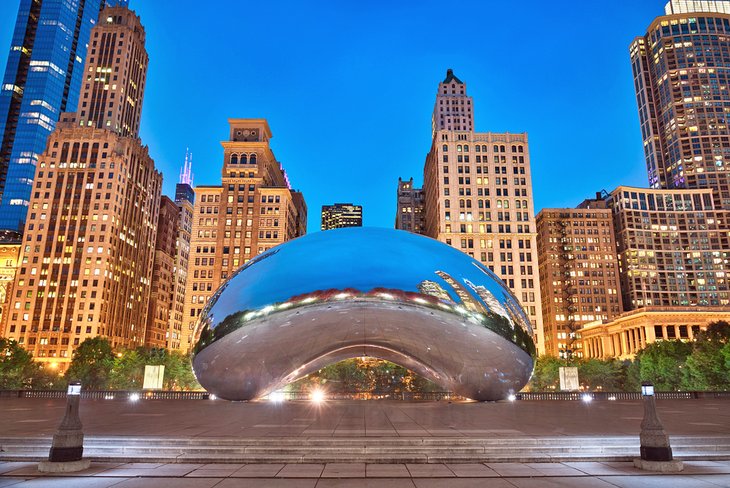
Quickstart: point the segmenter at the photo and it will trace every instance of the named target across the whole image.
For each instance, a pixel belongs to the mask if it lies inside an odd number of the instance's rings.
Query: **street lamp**
[[[79,415],[79,407],[81,391],[81,382],[73,381],[68,384],[66,406],[64,416],[60,425],[53,437],[52,445],[49,454],[49,460],[40,462],[38,467],[39,471],[52,473],[65,472],[74,472],[86,469],[90,466],[90,461],[83,458],[83,437],[82,425]]]
[[[640,458],[634,458],[634,466],[644,470],[662,472],[677,472],[683,470],[683,465],[681,461],[673,459],[669,438],[665,431],[656,411],[654,385],[649,382],[643,382],[641,388],[644,410],[644,416],[641,423],[640,444]]]

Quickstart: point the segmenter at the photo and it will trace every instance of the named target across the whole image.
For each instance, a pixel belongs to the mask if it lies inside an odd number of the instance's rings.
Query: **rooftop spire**
[[[193,186],[192,161],[192,154],[187,147],[186,149],[184,164],[183,168],[181,168],[180,174],[179,183],[188,185]]]
[[[447,69],[446,79],[442,82],[445,83],[449,83],[453,81],[460,84],[464,84],[463,83],[459,78],[454,75],[453,70],[454,69]]]

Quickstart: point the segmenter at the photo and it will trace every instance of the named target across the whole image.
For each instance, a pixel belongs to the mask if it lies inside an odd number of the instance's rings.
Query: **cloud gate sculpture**
[[[202,312],[196,332],[193,368],[202,387],[222,398],[232,400],[257,399],[327,365],[347,358],[369,356],[395,362],[462,396],[477,400],[499,400],[521,389],[529,380],[536,355],[530,323],[515,297],[487,267],[463,253],[436,240],[403,231],[371,228],[350,228],[313,233],[271,249],[248,262],[217,290]]]

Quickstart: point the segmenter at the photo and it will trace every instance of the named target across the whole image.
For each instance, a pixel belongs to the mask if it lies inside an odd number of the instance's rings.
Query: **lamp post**
[[[83,437],[82,425],[79,415],[79,408],[81,389],[81,383],[73,380],[68,386],[65,413],[57,432],[54,434],[48,460],[40,462],[38,467],[39,471],[52,473],[65,472],[74,472],[86,469],[90,466],[90,460],[82,458],[83,454]]]
[[[641,387],[644,410],[644,416],[641,424],[640,443],[640,458],[634,458],[634,466],[644,470],[662,472],[677,472],[683,470],[683,465],[681,461],[673,459],[672,451],[668,437],[657,415],[653,383],[643,382]]]

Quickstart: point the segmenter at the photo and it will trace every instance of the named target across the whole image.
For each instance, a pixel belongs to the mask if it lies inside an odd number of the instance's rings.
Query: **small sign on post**
[[[150,389],[154,390],[163,388],[164,370],[164,365],[146,365],[145,369],[143,387],[143,389]]]
[[[579,390],[579,384],[578,367],[559,367],[560,391],[575,391]]]

